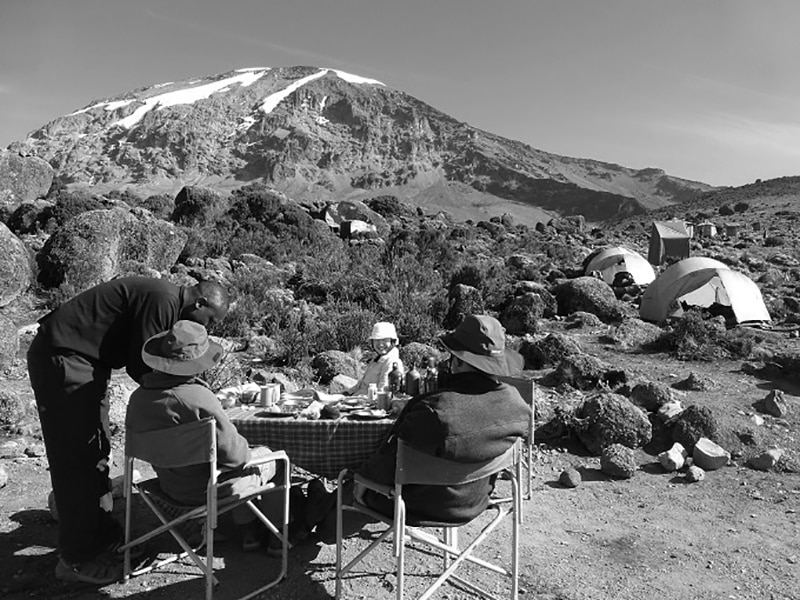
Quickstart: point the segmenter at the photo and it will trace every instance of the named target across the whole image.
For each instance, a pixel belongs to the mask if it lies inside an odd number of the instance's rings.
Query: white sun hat
[[[399,339],[394,325],[389,322],[376,322],[373,327],[369,338],[370,340],[385,339],[392,339],[396,341]]]

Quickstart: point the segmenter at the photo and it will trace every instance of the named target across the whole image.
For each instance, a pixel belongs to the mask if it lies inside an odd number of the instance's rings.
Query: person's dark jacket
[[[185,289],[163,280],[143,277],[124,277],[100,284],[77,295],[40,319],[39,337],[56,354],[78,354],[110,370],[125,367],[129,375],[138,383],[143,374],[152,370],[142,362],[141,349],[145,341],[154,335],[168,329],[179,319],[185,300]]]
[[[436,456],[460,462],[477,462],[491,459],[501,455],[519,438],[527,435],[530,419],[530,408],[521,397],[516,389],[480,373],[470,372],[451,376],[446,389],[414,398],[409,402],[399,416],[387,441],[374,456],[358,469],[359,473],[381,484],[392,485],[394,481],[398,436],[416,449]],[[413,521],[437,521],[456,524],[466,523],[485,510],[493,485],[490,477],[472,483],[458,486],[405,485],[403,493],[409,515]],[[368,491],[365,502],[375,509],[386,514],[391,514],[391,500]]]

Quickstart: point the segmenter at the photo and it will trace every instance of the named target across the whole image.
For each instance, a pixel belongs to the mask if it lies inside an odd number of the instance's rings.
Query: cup
[[[280,384],[276,383],[272,383],[261,386],[260,399],[260,406],[266,408],[271,408],[277,405],[280,399]]]
[[[377,404],[376,408],[380,410],[384,410],[388,412],[391,408],[391,402],[392,396],[391,392],[383,391],[377,393]]]

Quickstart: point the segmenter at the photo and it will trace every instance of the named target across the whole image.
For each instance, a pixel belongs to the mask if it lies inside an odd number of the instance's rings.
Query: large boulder
[[[575,414],[572,426],[578,438],[592,455],[599,456],[606,447],[612,444],[622,444],[630,448],[641,447],[649,443],[652,437],[652,426],[645,413],[622,395],[611,393],[600,393],[586,399]]]
[[[153,217],[148,211],[130,211],[120,208],[107,210],[96,210],[85,212],[70,220],[50,237],[37,258],[40,270],[39,282],[48,288],[67,284],[77,292],[120,275],[167,271],[175,263],[187,240],[186,234],[173,224]]]
[[[16,204],[25,200],[34,200],[45,196],[50,188],[53,180],[53,168],[43,159],[31,156],[22,156],[18,153],[0,150],[0,205],[5,207]]]
[[[611,287],[601,280],[593,277],[584,276],[564,281],[557,285],[553,291],[557,301],[559,314],[568,315],[577,311],[583,311],[593,313],[605,322],[621,320],[625,314]]]
[[[4,224],[0,223],[0,307],[6,306],[16,299],[30,286],[33,276],[30,256],[23,242],[12,233]]]
[[[184,186],[176,197],[171,217],[172,221],[190,227],[212,225],[224,213],[228,206],[228,201],[220,193],[213,189],[197,186]]]
[[[540,297],[536,294],[532,293],[526,293],[514,297],[508,302],[499,315],[499,319],[508,334],[517,335],[533,334],[537,332],[539,320],[543,315],[544,307]]]

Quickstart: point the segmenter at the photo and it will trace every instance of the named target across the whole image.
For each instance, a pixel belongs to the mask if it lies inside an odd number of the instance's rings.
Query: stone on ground
[[[695,464],[706,471],[715,470],[727,465],[730,460],[730,453],[714,442],[707,438],[703,437],[698,440],[694,447],[692,457]]]

